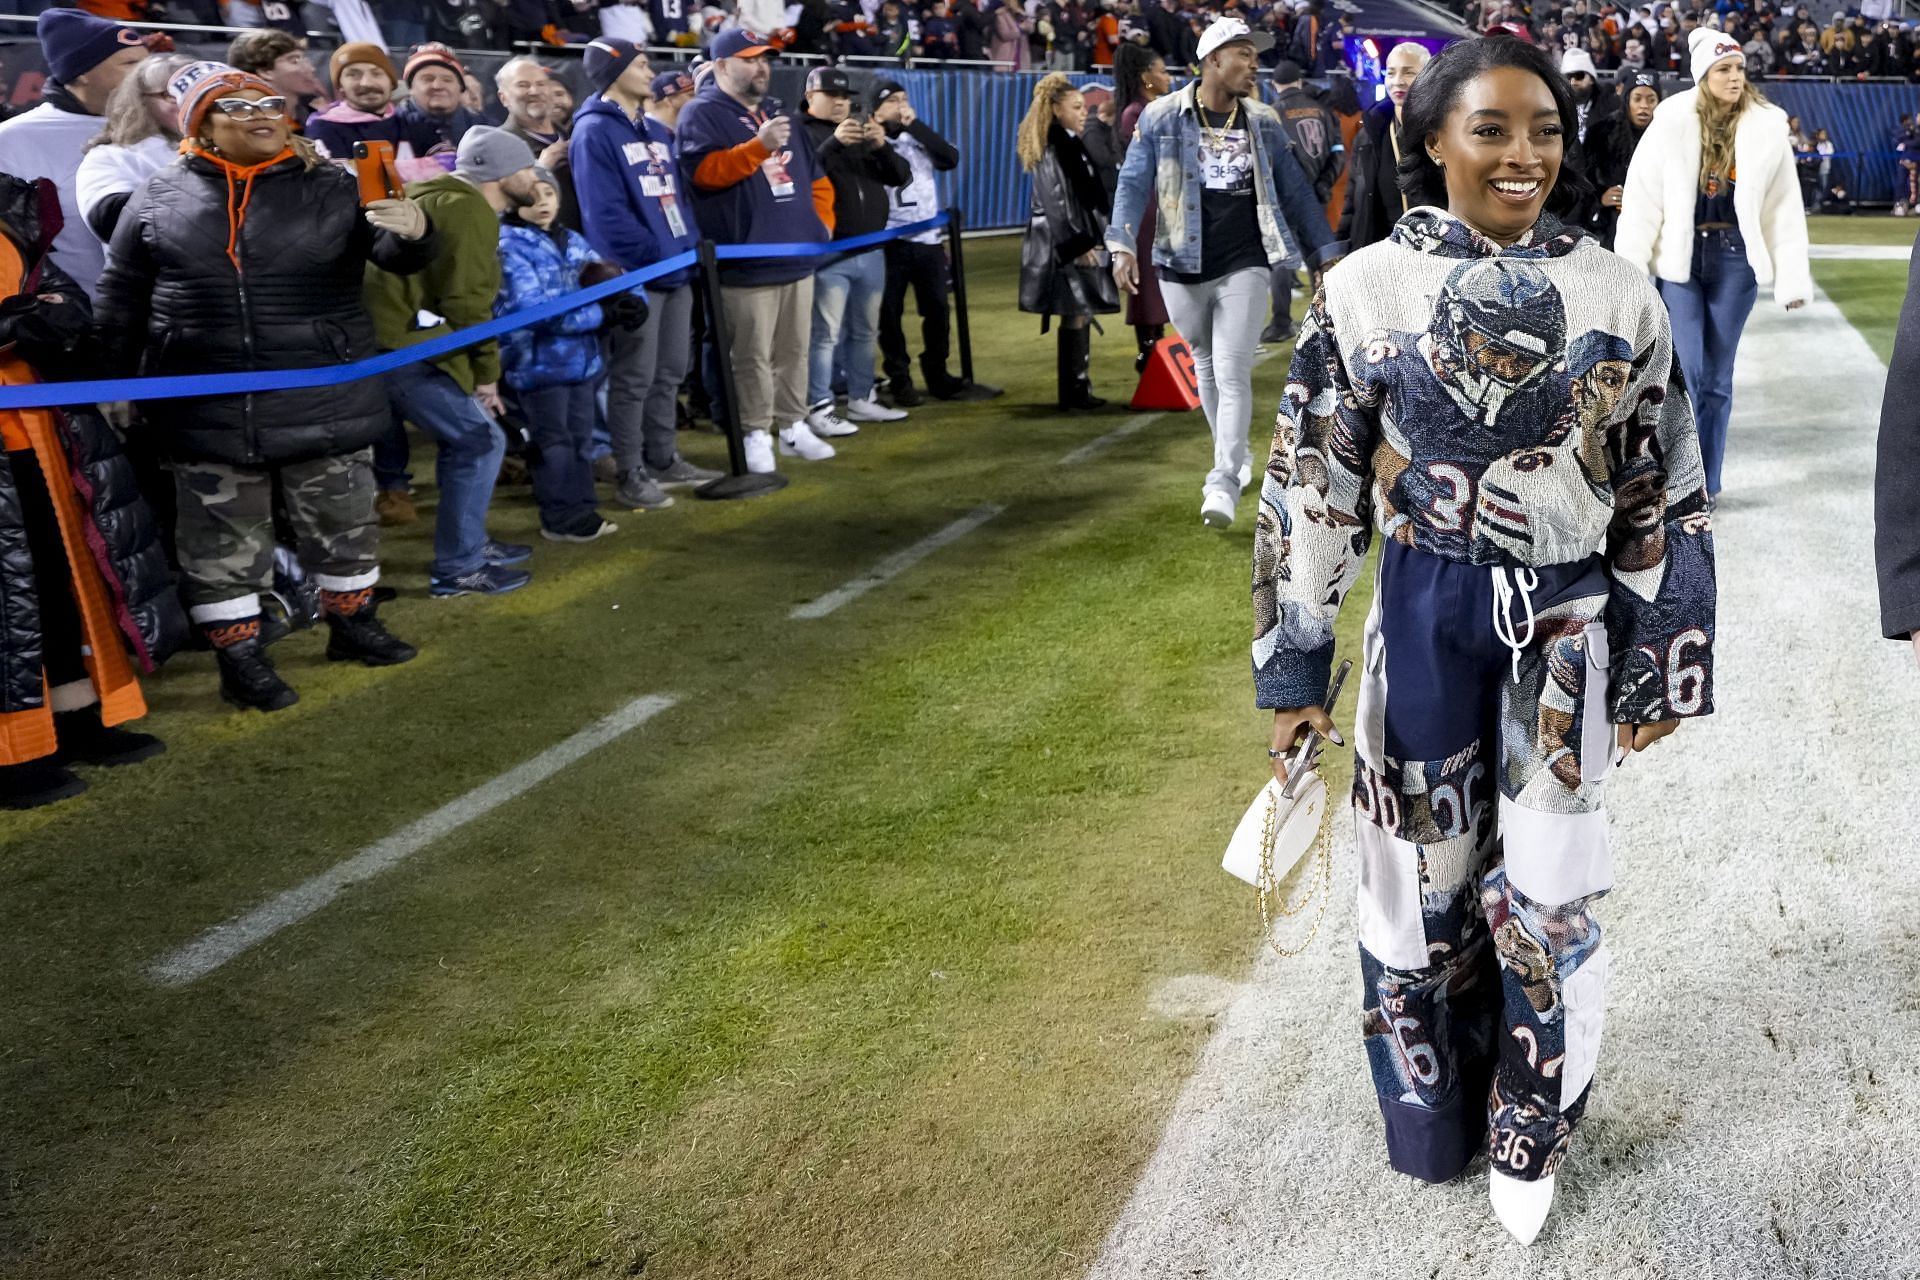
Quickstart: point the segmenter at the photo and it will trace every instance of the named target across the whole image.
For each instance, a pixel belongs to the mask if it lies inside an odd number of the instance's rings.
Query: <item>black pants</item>
[[[42,659],[49,688],[88,678],[83,658],[84,632],[71,578],[71,573],[52,498],[35,454],[31,449],[6,453],[25,525],[32,562],[40,623]]]
[[[947,369],[950,344],[948,264],[944,245],[895,240],[884,246],[887,275],[879,332],[883,372],[889,381],[912,382],[912,362],[903,327],[905,298],[910,286],[921,318],[924,352],[920,360],[926,387],[943,391],[958,381]]]

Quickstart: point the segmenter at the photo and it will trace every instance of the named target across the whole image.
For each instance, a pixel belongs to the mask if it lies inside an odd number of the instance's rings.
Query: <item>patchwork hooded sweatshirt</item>
[[[1263,486],[1255,543],[1253,668],[1260,707],[1317,705],[1324,697],[1332,666],[1334,617],[1365,564],[1372,530],[1441,559],[1513,570],[1573,563],[1600,553],[1612,586],[1605,617],[1612,657],[1609,715],[1618,724],[1709,714],[1715,594],[1711,524],[1692,412],[1676,375],[1666,309],[1644,274],[1548,215],[1512,247],[1500,248],[1441,210],[1422,206],[1402,217],[1387,240],[1357,251],[1329,270],[1297,343]]]
[[[637,121],[618,106],[595,94],[577,110],[567,153],[584,233],[596,252],[624,270],[637,270],[696,247],[699,237],[692,204],[679,176],[673,133],[647,116]],[[692,279],[692,267],[653,280],[651,287],[662,292],[683,287]]]

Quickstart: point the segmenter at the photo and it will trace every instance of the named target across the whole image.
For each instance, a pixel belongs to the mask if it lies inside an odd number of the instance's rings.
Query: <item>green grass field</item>
[[[1209,1024],[1153,1012],[1155,986],[1184,973],[1240,978],[1259,944],[1252,896],[1216,869],[1221,845],[1264,773],[1264,727],[1247,685],[1251,504],[1226,536],[1202,530],[1196,511],[1208,450],[1199,415],[1169,416],[1074,467],[1059,459],[1130,417],[1051,412],[1052,343],[1013,307],[1015,239],[969,245],[980,375],[1010,388],[1004,401],[920,410],[908,425],[866,428],[831,464],[787,463],[794,485],[772,498],[629,516],[610,543],[537,551],[535,586],[503,601],[424,599],[425,527],[388,539],[389,622],[424,651],[413,665],[380,672],[327,666],[312,635],[276,650],[302,704],[271,718],[226,710],[205,654],[181,657],[148,690],[170,753],[54,810],[0,817],[0,1133],[0,1277],[82,1277],[1045,1277],[1081,1275],[1149,1153]],[[183,990],[157,988],[147,966],[209,927],[315,875],[646,693],[678,696],[668,711]],[[987,502],[1006,512],[873,593],[820,621],[790,621],[788,611]],[[1893,264],[1819,262],[1817,278],[1885,353],[1906,275]],[[1118,325],[1096,344],[1099,389],[1130,390],[1130,340]],[[498,498],[495,534],[530,541],[536,523],[525,489]],[[1285,351],[1257,371],[1260,417],[1277,401]],[[1905,223],[1843,218],[1815,226],[1822,239]],[[699,435],[687,451],[717,461],[719,438]],[[1342,648],[1354,645],[1359,601],[1342,620]]]
[[[386,672],[326,665],[310,634],[275,650],[303,702],[278,716],[236,715],[217,700],[208,656],[183,656],[148,688],[168,754],[53,810],[0,817],[0,1115],[0,1274],[10,1277],[810,1277],[1067,1276],[1083,1269],[1141,1166],[1208,1027],[1148,1011],[1155,984],[1179,974],[1244,972],[1259,932],[1252,896],[1217,870],[1220,848],[1267,766],[1248,680],[1250,501],[1227,536],[1203,530],[1196,509],[1209,450],[1198,414],[1165,418],[1076,467],[1058,460],[1131,416],[1053,413],[1051,340],[1014,311],[1015,239],[970,245],[980,375],[1010,388],[1004,401],[922,410],[902,427],[868,427],[830,464],[788,463],[794,484],[772,498],[629,516],[610,543],[537,551],[535,586],[503,601],[425,599],[426,528],[388,539],[389,621],[423,656]],[[679,697],[671,710],[183,990],[158,989],[145,971],[160,956],[650,692]],[[872,594],[820,621],[789,621],[787,612],[985,502],[1006,513]],[[1097,385],[1111,397],[1131,391],[1130,338],[1117,326],[1097,343]],[[519,489],[497,499],[495,535],[533,541],[531,499]],[[1258,403],[1276,403],[1285,358],[1261,367]],[[688,452],[715,461],[718,437],[692,436]]]

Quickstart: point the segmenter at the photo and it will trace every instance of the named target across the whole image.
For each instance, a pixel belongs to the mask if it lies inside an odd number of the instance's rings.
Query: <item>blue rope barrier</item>
[[[697,254],[689,251],[601,283],[574,291],[556,299],[402,349],[335,366],[303,369],[56,382],[0,387],[0,410],[36,408],[130,400],[139,401],[250,394],[272,391],[321,388],[341,385],[446,354],[520,328],[529,327],[697,264]],[[949,215],[944,211],[931,218],[905,226],[838,241],[807,244],[753,244],[716,246],[716,256],[723,260],[825,256],[862,249],[949,225]]]

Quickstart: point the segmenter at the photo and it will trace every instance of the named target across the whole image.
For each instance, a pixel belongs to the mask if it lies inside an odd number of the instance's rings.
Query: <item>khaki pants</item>
[[[776,433],[805,419],[813,304],[813,278],[809,276],[786,284],[742,287],[722,286],[731,349],[721,355],[731,361],[739,402],[737,417],[742,433],[763,429]]]

